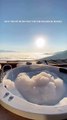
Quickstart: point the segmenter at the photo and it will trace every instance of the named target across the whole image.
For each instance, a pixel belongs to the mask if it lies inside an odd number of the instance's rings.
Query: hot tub
[[[38,120],[50,120],[54,119],[55,120],[59,120],[66,119],[67,117],[67,104],[63,104],[49,105],[41,105],[35,104],[26,100],[20,93],[17,89],[12,89],[12,90],[7,88],[6,85],[3,84],[3,81],[0,85],[0,101],[1,105],[10,111],[18,115],[28,118]],[[57,74],[58,77],[62,79],[65,83],[67,86],[67,74],[61,73],[59,70],[59,68],[46,65],[41,64],[39,65],[29,65],[31,66],[24,65],[20,67],[15,68],[11,70],[8,72],[7,73],[4,77],[3,80],[8,79],[9,79],[14,82],[18,74],[22,72],[26,72],[27,73],[31,76],[35,75],[36,74],[41,71],[47,71]],[[64,97],[67,97],[67,92],[66,92]]]

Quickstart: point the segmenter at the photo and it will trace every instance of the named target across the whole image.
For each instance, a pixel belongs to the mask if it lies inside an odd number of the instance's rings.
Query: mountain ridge
[[[63,51],[62,51],[54,53],[52,56],[47,57],[43,58],[47,60],[54,59],[52,60],[62,59],[67,59],[67,50]]]

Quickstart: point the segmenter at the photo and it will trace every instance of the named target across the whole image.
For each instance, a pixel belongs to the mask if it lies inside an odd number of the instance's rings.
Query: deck
[[[31,119],[27,119],[20,116],[14,114],[10,112],[4,108],[0,105],[0,120],[29,120]]]

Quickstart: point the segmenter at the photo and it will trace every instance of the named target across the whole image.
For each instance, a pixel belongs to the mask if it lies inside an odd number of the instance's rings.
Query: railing
[[[5,64],[2,68],[0,78],[0,83],[4,77],[5,76],[7,71],[13,68],[12,67],[10,64]]]

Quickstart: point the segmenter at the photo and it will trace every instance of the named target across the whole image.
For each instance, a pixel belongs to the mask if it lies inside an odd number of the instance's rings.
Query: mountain
[[[63,51],[57,52],[51,56],[44,58],[47,60],[54,59],[52,60],[63,59],[67,59],[67,50]]]

